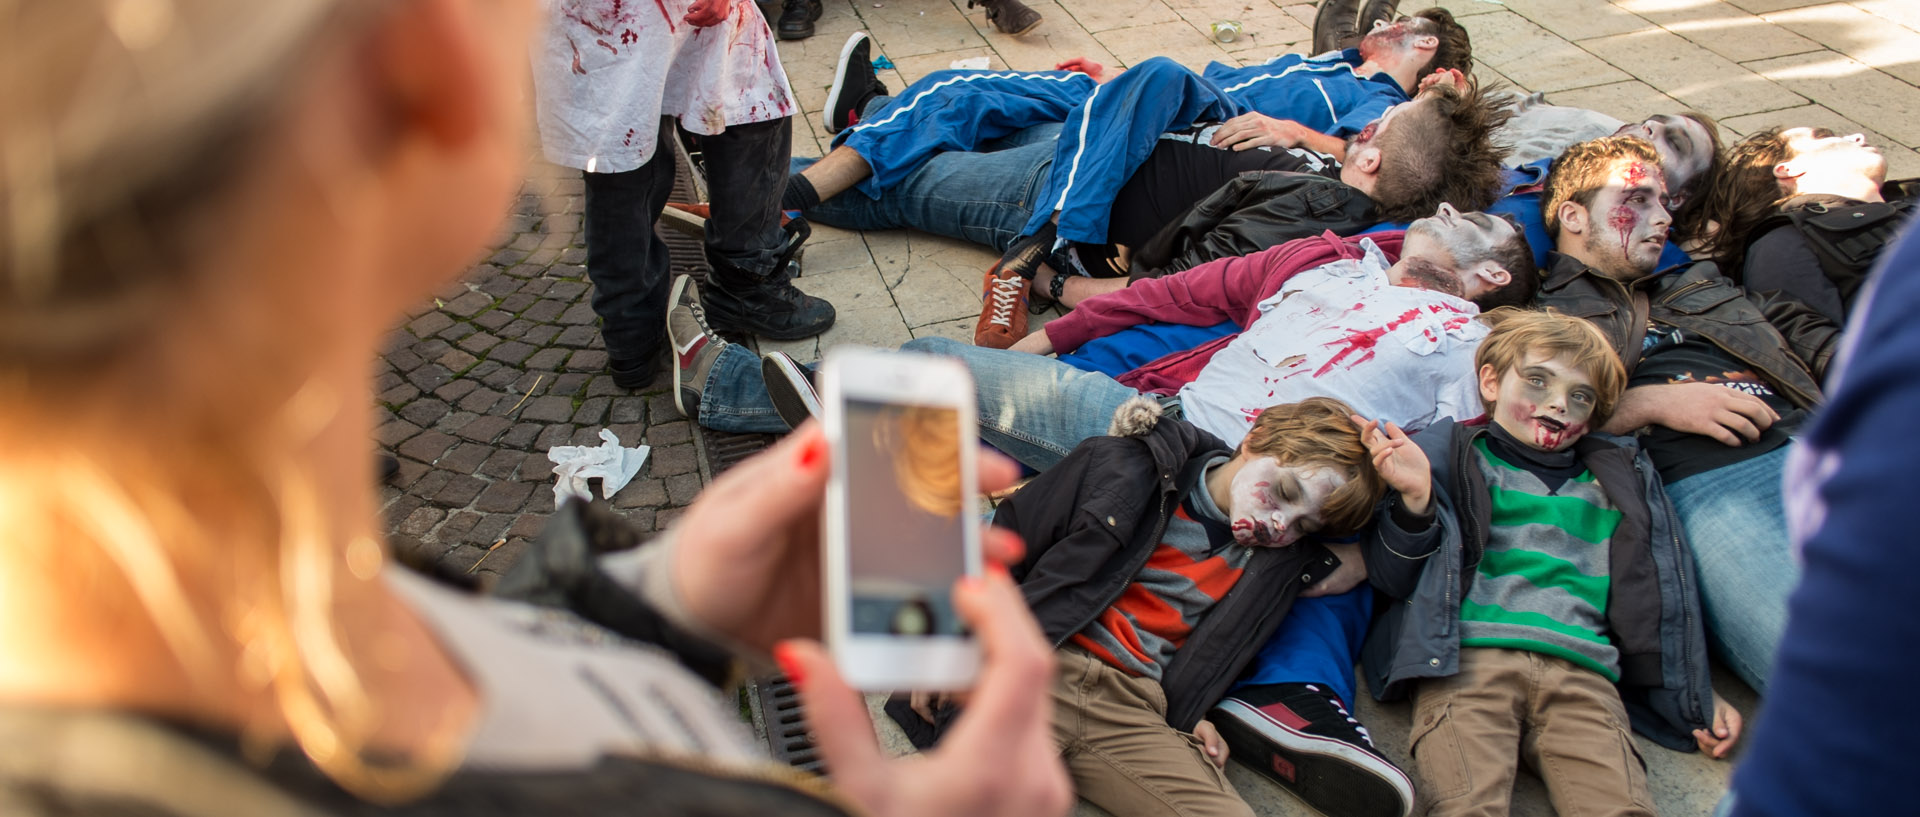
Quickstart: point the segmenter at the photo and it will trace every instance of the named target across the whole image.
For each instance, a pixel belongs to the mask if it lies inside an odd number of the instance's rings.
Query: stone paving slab
[[[655,446],[647,469],[610,504],[644,530],[670,525],[711,476],[699,436],[675,408],[665,373],[640,391],[619,390],[607,376],[584,269],[579,174],[536,161],[497,241],[463,280],[444,289],[396,328],[376,369],[377,443],[401,462],[383,498],[395,550],[488,579],[511,564],[552,509],[549,446],[596,443],[599,429],[611,428],[625,443]],[[1730,138],[1769,127],[1805,124],[1861,132],[1885,149],[1894,176],[1920,176],[1920,4],[1900,0],[1446,0],[1474,36],[1477,75],[1527,91],[1545,91],[1554,103],[1591,107],[1627,120],[1692,106],[1719,117]],[[1241,66],[1309,47],[1315,6],[1304,0],[1032,0],[1047,21],[1027,37],[1001,35],[962,0],[827,0],[816,37],[777,46],[803,115],[794,121],[794,156],[819,156],[830,140],[819,118],[841,43],[853,31],[868,31],[896,67],[879,72],[891,89],[960,59],[985,56],[993,68],[1042,70],[1079,55],[1119,68],[1162,53],[1196,69],[1213,60]],[[856,233],[817,225],[798,285],[837,303],[841,322],[820,339],[758,343],[808,362],[839,343],[894,345],[914,337],[971,338],[981,274],[995,257],[984,247],[911,232]],[[1728,766],[1643,745],[1663,814],[1703,814],[1722,787]],[[1262,814],[1310,813],[1282,792],[1237,765],[1230,776]],[[1404,761],[1405,710],[1361,704],[1361,712],[1388,753]],[[1523,774],[1514,814],[1550,814],[1536,778]],[[1208,25],[1223,18],[1245,25],[1241,39],[1224,45],[1208,37]],[[1722,690],[1751,714],[1753,694],[1722,674]],[[1432,0],[1402,0],[1403,14],[1437,4]]]

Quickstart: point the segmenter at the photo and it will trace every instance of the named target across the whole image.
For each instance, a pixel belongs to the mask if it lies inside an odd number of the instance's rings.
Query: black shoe
[[[629,360],[610,357],[608,368],[615,385],[623,389],[636,390],[648,387],[654,380],[657,373],[654,356],[639,360]]]
[[[1039,26],[1043,20],[1041,15],[1018,0],[969,0],[969,8],[977,5],[986,8],[986,17],[999,32],[1011,35],[1021,35],[1030,32]]]
[[[843,46],[835,72],[835,81],[830,89],[826,107],[823,113],[825,127],[829,133],[836,133],[857,123],[866,103],[874,97],[888,94],[888,89],[877,77],[870,59],[871,39],[865,32],[854,32]]]
[[[777,37],[782,40],[797,40],[809,38],[815,33],[814,23],[820,19],[823,13],[822,0],[784,0],[783,9],[777,24]]]
[[[813,372],[795,361],[787,354],[780,352],[769,352],[762,356],[762,372],[767,390],[776,411],[789,428],[797,427],[810,418],[819,418],[822,410],[813,382]]]
[[[712,269],[708,287],[702,290],[701,297],[707,322],[715,331],[723,333],[753,334],[777,340],[797,340],[820,334],[832,326],[836,314],[833,306],[825,300],[801,292],[790,282],[798,263],[793,260],[811,230],[804,218],[796,218],[785,226],[789,236],[788,245],[773,267],[776,272],[762,277],[735,266],[709,251],[707,257]]]
[[[1366,729],[1352,717],[1337,696],[1315,684],[1289,683],[1243,688],[1221,702],[1207,715],[1229,745],[1231,756],[1272,779],[1321,812],[1346,817],[1408,817],[1413,807],[1413,786],[1405,773],[1375,750]]]

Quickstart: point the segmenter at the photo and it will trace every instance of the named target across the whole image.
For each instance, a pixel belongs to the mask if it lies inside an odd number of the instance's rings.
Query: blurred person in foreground
[[[1751,745],[1717,814],[1739,817],[1836,817],[1843,815],[1904,813],[1911,805],[1912,736],[1920,723],[1920,707],[1907,695],[1886,693],[1909,685],[1920,669],[1910,648],[1920,641],[1920,620],[1911,612],[1911,601],[1920,591],[1920,574],[1913,571],[1913,533],[1901,508],[1914,497],[1916,442],[1901,432],[1920,393],[1920,328],[1911,317],[1920,304],[1920,235],[1910,221],[1902,237],[1890,246],[1854,304],[1844,345],[1829,381],[1829,402],[1801,435],[1786,463],[1783,489],[1791,540],[1804,571],[1788,603],[1787,621]],[[1831,713],[1870,701],[1871,717],[1832,719]]]
[[[7,815],[699,813],[1062,814],[1069,790],[1047,732],[1049,651],[1002,569],[962,584],[955,596],[989,656],[960,740],[911,763],[882,759],[862,707],[807,636],[818,630],[817,529],[829,454],[816,426],[715,482],[673,533],[592,566],[625,595],[624,635],[653,634],[640,645],[560,610],[463,595],[386,565],[365,441],[371,433],[369,366],[390,326],[478,255],[520,182],[525,153],[524,52],[538,5],[528,0],[6,1],[0,10],[0,398],[0,806]],[[832,783],[769,762],[712,681],[771,652],[803,689]],[[553,524],[598,543],[639,538],[602,511],[569,505]],[[987,539],[995,565],[1018,558],[1018,543],[1002,535]],[[992,459],[983,488],[1007,484],[1013,468]]]

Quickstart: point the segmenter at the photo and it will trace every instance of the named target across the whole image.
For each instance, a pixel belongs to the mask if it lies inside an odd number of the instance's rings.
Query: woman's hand
[[[775,446],[725,472],[702,492],[678,524],[671,571],[676,593],[694,619],[743,645],[766,651],[783,639],[798,637],[818,638],[821,632],[820,517],[829,470],[829,448],[820,425],[809,420]],[[1002,455],[982,450],[978,468],[982,491],[998,490],[1014,483],[1019,468]],[[982,535],[983,552],[988,561],[1017,562],[1022,549],[1017,535],[989,526]]]
[[[991,562],[985,577],[961,579],[952,596],[957,609],[976,635],[983,651],[982,670],[967,707],[954,721],[936,748],[922,755],[890,759],[881,754],[863,697],[845,684],[825,650],[815,641],[785,641],[776,647],[775,656],[790,680],[800,689],[815,740],[839,790],[873,814],[921,817],[983,817],[1067,814],[1073,803],[1073,790],[1052,738],[1050,687],[1055,658],[1017,587],[999,562]]]

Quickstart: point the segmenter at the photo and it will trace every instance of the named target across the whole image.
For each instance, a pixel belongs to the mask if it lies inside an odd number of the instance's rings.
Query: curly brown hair
[[[1416,81],[1440,69],[1454,69],[1468,75],[1472,74],[1472,47],[1469,33],[1446,8],[1432,7],[1416,13],[1413,18],[1426,20],[1434,24],[1438,45],[1430,63],[1417,74]]]
[[[1397,115],[1395,125],[1377,137],[1381,160],[1372,196],[1384,221],[1408,221],[1431,214],[1442,201],[1462,211],[1483,211],[1498,198],[1507,148],[1497,145],[1491,136],[1512,114],[1491,101],[1474,80],[1464,92],[1443,83],[1423,92],[1411,105],[1416,106]]]
[[[1326,467],[1341,475],[1346,481],[1329,496],[1321,510],[1325,533],[1340,535],[1360,531],[1370,520],[1374,506],[1385,492],[1385,483],[1372,466],[1370,454],[1362,440],[1360,428],[1352,420],[1353,410],[1341,401],[1326,397],[1310,397],[1298,402],[1271,406],[1261,412],[1243,441],[1242,450],[1251,456],[1273,456],[1283,465],[1314,468]]]
[[[1704,189],[1697,208],[1702,225],[1712,223],[1713,229],[1705,230],[1698,254],[1712,259],[1724,275],[1740,281],[1747,241],[1754,228],[1777,208],[1785,196],[1774,173],[1775,166],[1790,159],[1793,151],[1777,126],[1751,135],[1737,143],[1728,151],[1726,160],[1710,187]]]
[[[1651,143],[1634,136],[1609,136],[1573,145],[1552,163],[1541,198],[1543,215],[1548,234],[1557,241],[1560,228],[1558,209],[1563,202],[1570,201],[1589,208],[1596,194],[1606,186],[1614,163],[1623,160],[1637,160],[1656,167],[1660,166],[1660,155]]]

